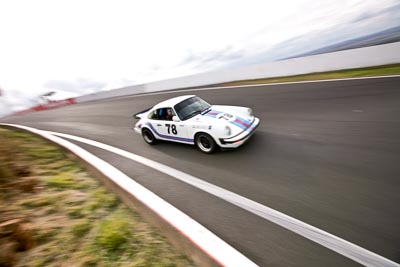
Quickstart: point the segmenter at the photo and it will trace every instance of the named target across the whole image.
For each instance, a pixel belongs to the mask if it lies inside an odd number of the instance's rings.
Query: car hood
[[[206,122],[212,123],[216,123],[224,125],[230,126],[234,135],[244,130],[248,129],[251,124],[254,120],[254,116],[251,116],[248,111],[248,108],[242,107],[233,106],[213,105],[208,112],[194,117],[193,120],[199,122],[208,123]]]
[[[237,106],[232,106],[218,105],[214,105],[210,107],[212,111],[215,112],[223,113],[232,115],[243,119],[252,121],[254,117],[248,113],[249,108]]]

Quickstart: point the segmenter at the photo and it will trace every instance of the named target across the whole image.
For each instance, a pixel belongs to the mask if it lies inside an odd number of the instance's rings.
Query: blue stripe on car
[[[238,120],[242,123],[247,126],[247,127],[251,125],[252,122],[240,117],[237,117],[237,121]]]
[[[160,133],[155,129],[151,123],[147,122],[146,125],[148,125],[152,130],[155,134],[162,138],[178,141],[186,142],[190,143],[194,143],[194,139],[186,138],[179,137],[175,136],[164,135]]]
[[[239,117],[236,118],[241,121],[243,123],[247,125],[246,131],[250,132],[254,130],[254,125],[252,125],[253,121],[251,122]]]
[[[244,130],[248,129],[247,128],[246,126],[242,125],[242,124],[235,121],[231,121],[228,123],[230,123]]]

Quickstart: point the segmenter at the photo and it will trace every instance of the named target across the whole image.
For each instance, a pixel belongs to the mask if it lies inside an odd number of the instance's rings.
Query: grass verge
[[[393,75],[400,74],[400,64],[393,64],[389,65],[385,65],[364,68],[350,69],[337,71],[325,72],[313,73],[301,75],[280,77],[270,78],[251,80],[237,81],[224,83],[213,85],[214,86],[232,86],[245,85],[268,84],[273,83],[294,82],[303,81],[320,80],[324,80],[344,78],[352,78],[361,77],[378,76]]]
[[[63,150],[32,134],[0,128],[0,248],[0,266],[168,266],[193,266],[193,263],[168,243],[164,237],[142,219],[140,215],[129,209],[114,195],[106,191],[98,181],[89,175],[81,164]]]

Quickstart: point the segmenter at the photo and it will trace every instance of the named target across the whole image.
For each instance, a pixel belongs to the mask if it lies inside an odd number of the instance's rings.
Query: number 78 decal
[[[173,125],[169,124],[165,124],[165,125],[168,129],[167,130],[169,135],[171,130],[172,132],[172,133],[176,135],[177,133],[176,125],[172,124]]]

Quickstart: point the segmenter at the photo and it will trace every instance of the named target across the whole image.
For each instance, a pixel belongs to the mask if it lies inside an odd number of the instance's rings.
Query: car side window
[[[175,114],[173,110],[171,109],[173,108],[165,108],[165,120],[172,121],[172,117],[176,115]]]
[[[172,117],[176,115],[175,114],[172,108],[162,108],[155,110],[150,113],[148,117],[149,119],[158,120],[163,120],[172,121]]]
[[[155,110],[151,112],[148,116],[149,119],[158,120],[159,120],[158,111],[159,110]]]

